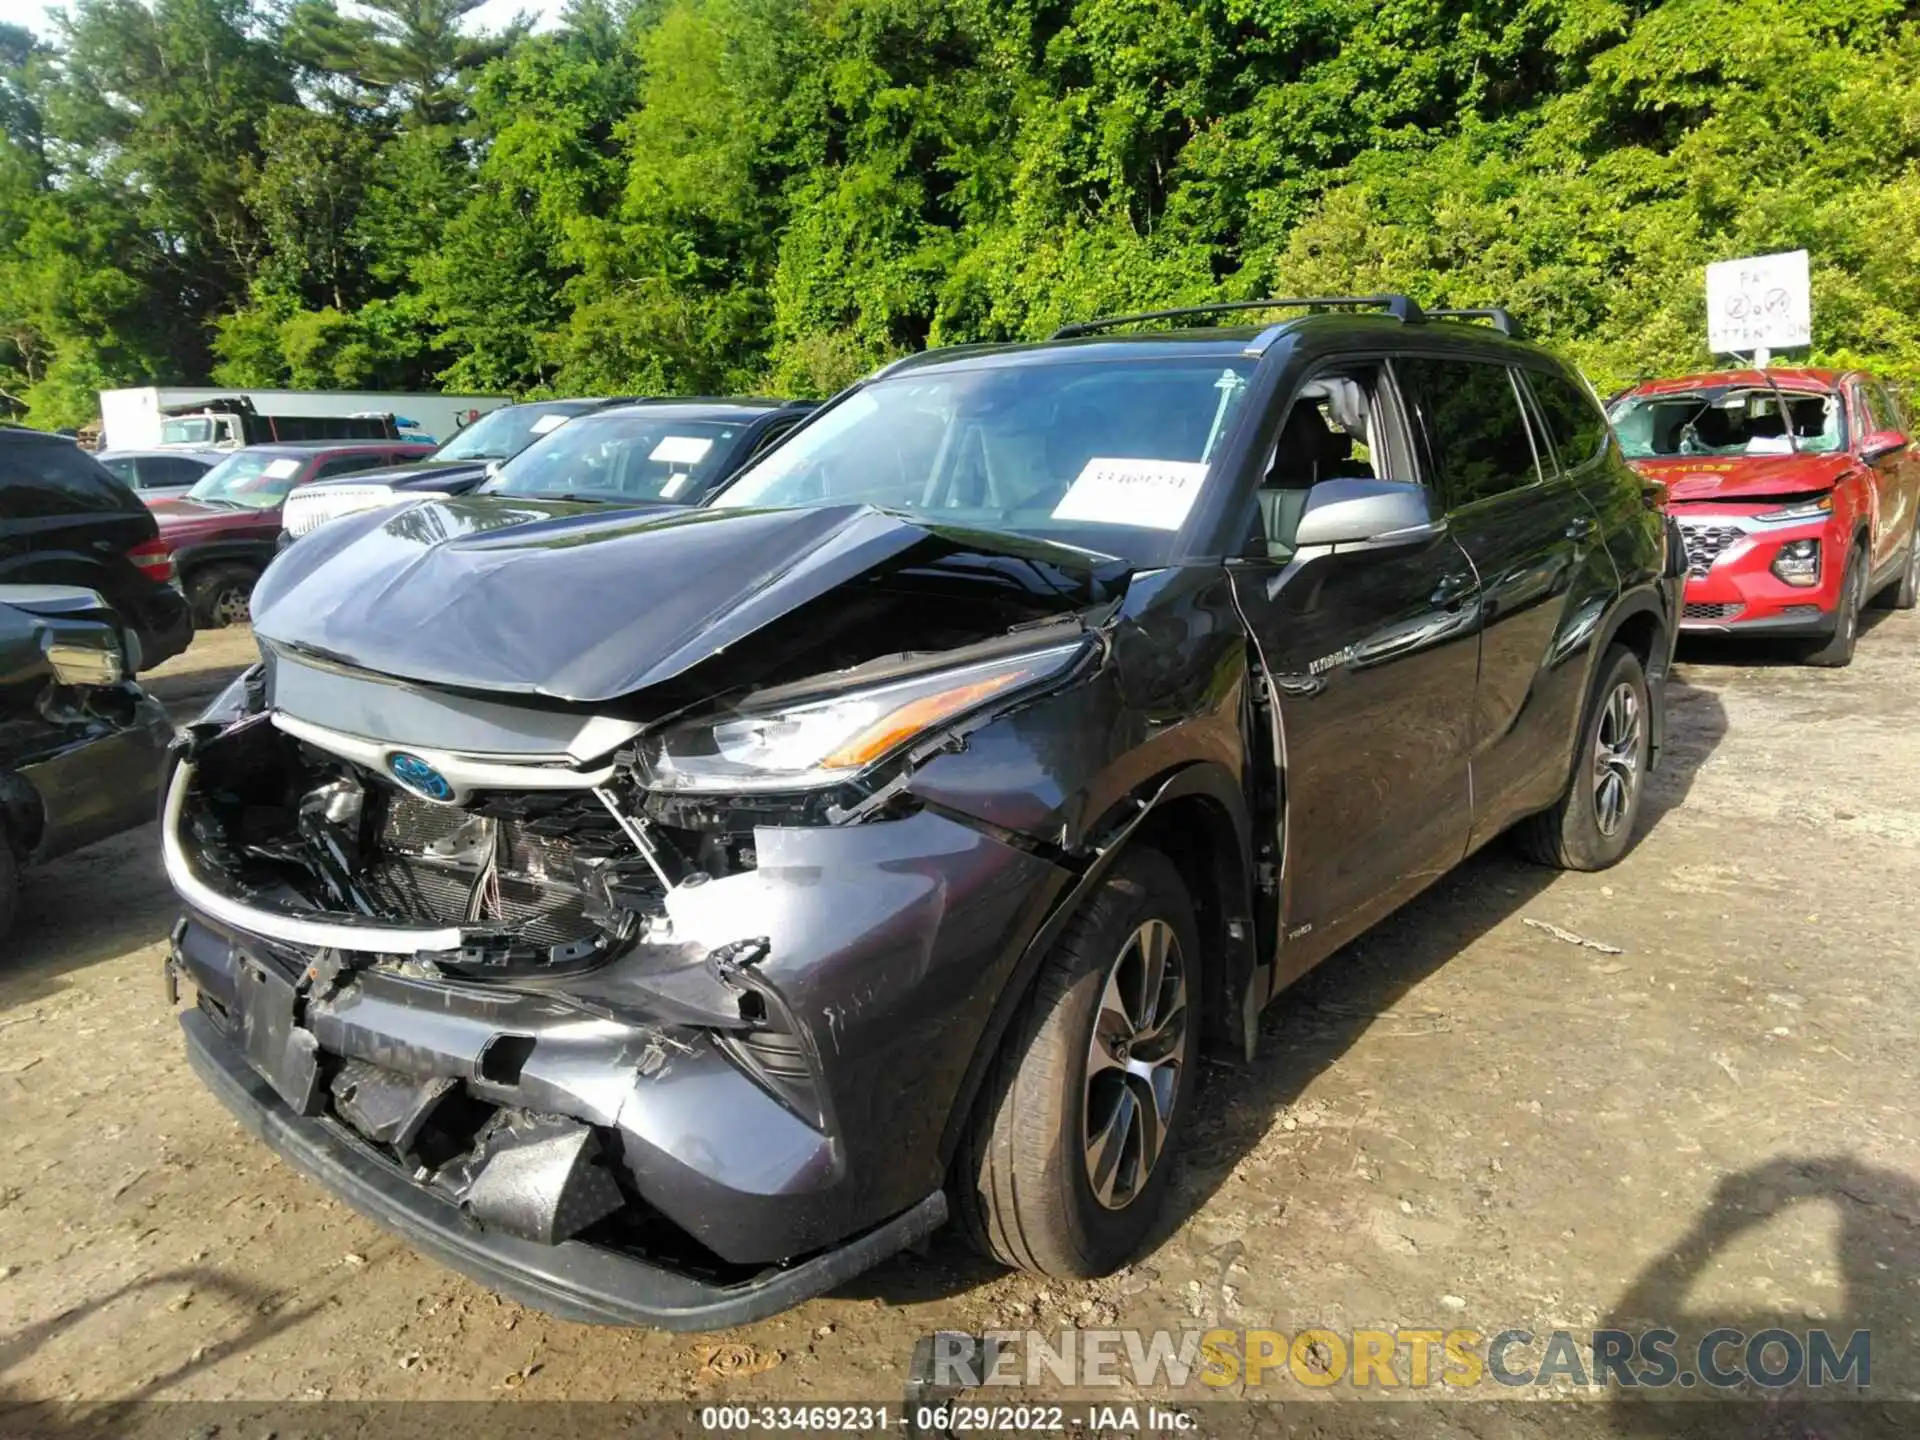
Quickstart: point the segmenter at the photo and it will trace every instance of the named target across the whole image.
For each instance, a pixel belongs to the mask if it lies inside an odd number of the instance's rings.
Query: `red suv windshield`
[[[1834,453],[1846,448],[1846,429],[1841,398],[1835,393],[1761,387],[1712,388],[1676,393],[1628,395],[1614,405],[1609,415],[1625,455],[1634,459],[1689,456],[1771,455],[1793,453]]]

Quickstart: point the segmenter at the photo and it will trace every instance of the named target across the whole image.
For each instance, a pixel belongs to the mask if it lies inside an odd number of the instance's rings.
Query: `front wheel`
[[[953,1183],[958,1217],[975,1248],[1007,1265],[1055,1277],[1097,1277],[1119,1268],[1143,1245],[1160,1207],[1195,1085],[1201,990],[1201,956],[1191,901],[1175,867],[1159,852],[1143,848],[1124,855],[1052,949],[1000,1049],[955,1160]]]
[[[1631,650],[1616,644],[1604,656],[1597,685],[1590,697],[1569,787],[1556,806],[1523,822],[1515,833],[1524,852],[1537,863],[1563,869],[1595,871],[1613,866],[1629,849],[1642,800],[1650,750],[1651,695],[1640,660]]]
[[[1815,667],[1840,668],[1848,666],[1854,657],[1857,642],[1861,612],[1864,606],[1868,564],[1864,550],[1856,548],[1849,552],[1837,607],[1834,630],[1830,637],[1805,653],[1804,662]]]

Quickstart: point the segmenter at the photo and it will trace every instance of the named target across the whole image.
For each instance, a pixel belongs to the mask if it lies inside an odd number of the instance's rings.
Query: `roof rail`
[[[1436,319],[1485,320],[1497,331],[1510,338],[1522,338],[1522,328],[1506,309],[1499,307],[1481,307],[1477,308],[1455,308],[1430,310],[1426,312],[1428,318]]]
[[[1049,338],[1055,340],[1078,337],[1124,325],[1205,315],[1280,308],[1335,309],[1381,309],[1404,323],[1417,323],[1425,318],[1421,308],[1406,295],[1383,293],[1369,296],[1278,297],[1257,300],[1216,302],[1209,304],[1098,318],[1059,327]]]

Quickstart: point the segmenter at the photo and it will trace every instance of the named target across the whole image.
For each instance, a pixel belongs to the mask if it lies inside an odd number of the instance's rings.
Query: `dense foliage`
[[[828,391],[888,356],[931,343],[1041,335],[1066,318],[1208,298],[1398,288],[1434,304],[1504,303],[1604,384],[1706,360],[1702,266],[1711,259],[1804,246],[1814,253],[1815,359],[1872,364],[1911,384],[1920,371],[1920,8],[1883,0],[639,0],[578,0],[557,30],[473,35],[460,22],[478,0],[382,0],[344,13],[331,0],[77,0],[53,45],[0,25],[0,391],[34,424],[86,421],[98,386],[149,381],[527,392]]]

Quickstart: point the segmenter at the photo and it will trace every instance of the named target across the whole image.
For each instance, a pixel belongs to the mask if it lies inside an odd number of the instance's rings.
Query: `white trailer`
[[[138,387],[99,392],[104,448],[166,448],[231,449],[247,442],[239,416],[225,413],[195,414],[214,401],[247,400],[257,415],[265,419],[394,415],[404,437],[441,441],[489,411],[509,402],[506,397],[336,391],[250,390],[231,387]]]

